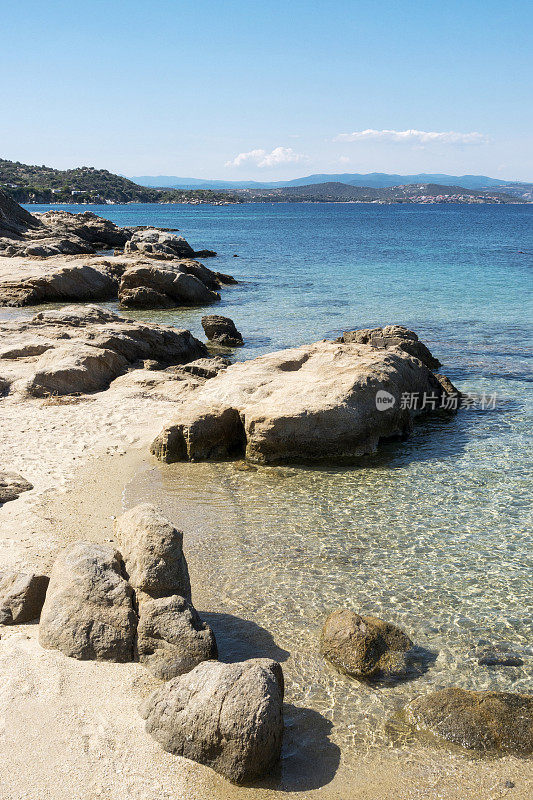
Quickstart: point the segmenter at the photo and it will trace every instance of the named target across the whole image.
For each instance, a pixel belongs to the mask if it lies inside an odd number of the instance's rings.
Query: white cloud
[[[260,168],[276,166],[282,164],[294,163],[307,160],[307,156],[295,152],[292,148],[276,147],[270,153],[263,149],[257,149],[247,152],[240,153],[233,159],[224,164],[229,167],[239,167],[245,164],[252,164]]]
[[[439,132],[429,131],[423,131],[412,129],[403,131],[366,129],[361,131],[340,134],[335,137],[333,141],[342,142],[373,141],[378,141],[423,144],[432,143],[461,144],[482,144],[488,141],[488,136],[477,132],[463,133],[452,131]]]

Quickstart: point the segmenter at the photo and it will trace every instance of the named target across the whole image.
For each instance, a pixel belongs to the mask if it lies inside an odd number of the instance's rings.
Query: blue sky
[[[274,180],[319,172],[415,172],[480,173],[511,179],[533,180],[533,104],[532,100],[533,4],[519,0],[408,0],[390,1],[210,0],[91,0],[3,1],[0,22],[0,157],[63,168],[87,164],[130,175],[159,174],[217,178]]]

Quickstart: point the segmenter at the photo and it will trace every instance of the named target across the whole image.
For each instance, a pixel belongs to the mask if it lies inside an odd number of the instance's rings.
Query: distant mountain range
[[[340,183],[352,186],[381,189],[413,184],[436,184],[442,186],[460,187],[473,190],[495,190],[505,192],[524,199],[532,199],[533,183],[507,181],[486,176],[474,175],[455,176],[444,174],[424,174],[405,175],[381,173],[355,174],[346,173],[342,174],[315,174],[293,180],[269,182],[209,180],[171,176],[138,176],[130,179],[145,187],[185,189],[207,189],[238,192],[247,189],[271,189],[312,185],[326,183]]]

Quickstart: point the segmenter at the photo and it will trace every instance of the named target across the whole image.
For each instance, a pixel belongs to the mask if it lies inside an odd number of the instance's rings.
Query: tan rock
[[[0,624],[6,625],[23,623],[32,621],[38,618],[42,610],[49,581],[48,577],[44,575],[39,575],[29,572],[5,571],[0,573]]]

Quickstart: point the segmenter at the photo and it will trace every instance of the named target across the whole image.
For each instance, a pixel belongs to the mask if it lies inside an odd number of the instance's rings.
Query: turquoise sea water
[[[213,584],[213,622],[225,658],[258,652],[284,659],[290,703],[315,710],[335,724],[331,736],[345,750],[389,743],[386,721],[405,700],[420,692],[446,685],[531,691],[532,664],[531,433],[531,298],[533,255],[533,206],[403,206],[282,204],[233,206],[101,206],[94,210],[118,223],[178,227],[195,248],[212,248],[220,253],[206,265],[235,275],[240,284],[223,290],[218,311],[233,318],[247,342],[237,358],[337,335],[341,330],[399,323],[414,329],[443,363],[442,369],[462,391],[497,395],[496,408],[464,410],[451,420],[429,419],[420,423],[410,441],[385,445],[378,453],[347,469],[270,468],[240,473],[232,464],[155,466],[135,477],[126,494],[126,502],[152,498],[188,532],[188,551]],[[402,625],[416,643],[434,655],[419,680],[377,690],[336,675],[317,656],[317,635],[326,612],[344,604]],[[523,667],[480,667],[472,653],[480,642],[504,642],[523,654]],[[200,309],[137,313],[138,317],[185,326],[201,336]]]

